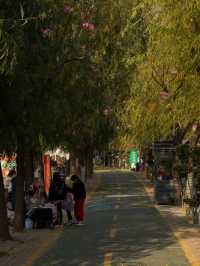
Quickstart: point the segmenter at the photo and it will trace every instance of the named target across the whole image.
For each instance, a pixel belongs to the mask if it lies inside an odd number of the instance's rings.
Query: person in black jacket
[[[86,191],[84,183],[83,183],[77,175],[72,175],[71,180],[73,183],[72,191],[74,196],[75,205],[74,208],[74,214],[77,221],[77,225],[83,225],[84,215],[84,207],[86,196]]]
[[[53,180],[50,186],[49,195],[49,201],[55,203],[57,207],[58,215],[57,224],[62,224],[62,201],[66,199],[66,195],[67,191],[65,183],[61,178],[60,174],[59,172],[55,172],[53,175]]]

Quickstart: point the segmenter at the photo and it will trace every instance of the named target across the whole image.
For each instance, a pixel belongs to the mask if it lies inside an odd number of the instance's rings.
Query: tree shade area
[[[92,177],[93,165],[93,155],[95,151],[103,151],[109,148],[126,151],[136,147],[143,155],[152,143],[160,139],[172,140],[175,145],[187,143],[193,147],[198,145],[200,134],[200,112],[198,105],[200,98],[200,49],[199,45],[200,21],[200,4],[194,0],[184,2],[165,0],[117,0],[68,0],[6,1],[0,0],[0,119],[1,123],[0,134],[0,151],[7,154],[17,153],[17,185],[15,229],[19,231],[24,228],[24,183],[34,157],[40,158],[44,152],[59,147],[69,152],[73,158],[78,158],[81,165],[85,165],[87,178]],[[3,178],[1,173],[0,178],[0,238],[7,239],[9,234],[4,195]]]

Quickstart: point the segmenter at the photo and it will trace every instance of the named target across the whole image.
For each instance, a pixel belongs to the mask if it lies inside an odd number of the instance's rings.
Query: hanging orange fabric
[[[44,155],[43,157],[44,173],[44,190],[46,193],[47,195],[49,192],[49,190],[51,182],[51,171],[50,156],[48,155]]]

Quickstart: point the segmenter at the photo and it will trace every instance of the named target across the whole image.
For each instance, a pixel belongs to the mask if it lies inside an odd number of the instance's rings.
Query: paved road
[[[61,266],[153,266],[188,266],[190,265],[170,229],[151,202],[145,192],[139,179],[131,173],[127,171],[118,171],[114,172],[104,172],[101,185],[94,197],[87,205],[87,218],[85,227],[69,227],[65,229],[61,237],[51,250],[37,261],[33,266],[48,266],[52,265]]]

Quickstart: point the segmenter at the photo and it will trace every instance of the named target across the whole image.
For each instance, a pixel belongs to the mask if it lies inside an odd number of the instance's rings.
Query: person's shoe
[[[85,224],[81,221],[80,221],[75,224],[78,226],[83,226]]]
[[[71,226],[75,224],[73,221],[68,221],[65,225],[66,227]]]

